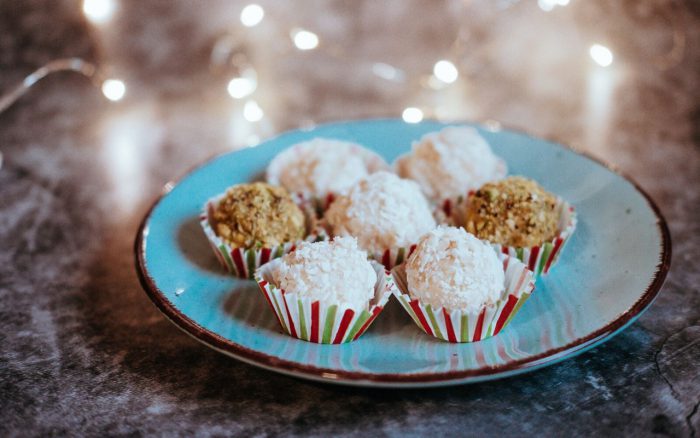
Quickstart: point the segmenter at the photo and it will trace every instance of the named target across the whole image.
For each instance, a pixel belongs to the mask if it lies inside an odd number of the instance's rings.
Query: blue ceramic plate
[[[564,197],[577,208],[579,224],[554,271],[538,281],[536,291],[509,325],[496,337],[470,344],[449,344],[422,333],[393,299],[368,331],[357,341],[341,345],[317,345],[285,336],[254,282],[234,279],[222,273],[197,222],[204,201],[231,185],[259,178],[273,156],[291,145],[318,136],[354,141],[374,150],[390,162],[409,149],[412,141],[445,125],[431,121],[411,125],[398,120],[371,120],[323,125],[310,130],[289,132],[255,147],[222,155],[194,170],[157,201],[142,223],[135,246],[137,269],[146,292],[162,312],[181,329],[209,347],[253,365],[302,378],[354,385],[407,387],[446,385],[491,380],[529,371],[572,357],[610,338],[633,322],[654,300],[669,268],[671,248],[668,229],[656,206],[635,184],[595,161],[554,143],[509,131],[493,131],[477,127],[498,154],[506,159],[511,174],[520,174],[537,180],[548,190]]]

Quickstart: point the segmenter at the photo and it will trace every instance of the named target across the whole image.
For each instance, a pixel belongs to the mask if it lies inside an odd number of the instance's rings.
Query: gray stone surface
[[[6,91],[35,68],[57,57],[78,56],[95,61],[128,84],[125,100],[111,104],[85,79],[70,73],[49,76],[0,117],[0,150],[5,158],[0,177],[0,435],[368,435],[648,435],[693,436],[700,434],[700,265],[700,50],[700,9],[697,2],[574,0],[547,13],[531,1],[261,2],[268,12],[261,26],[245,31],[237,21],[242,4],[220,1],[121,1],[112,20],[99,25],[84,19],[78,1],[0,2],[0,90]],[[573,145],[613,164],[634,177],[656,200],[669,221],[674,247],[673,267],[656,302],[635,324],[609,342],[574,359],[524,376],[483,384],[428,390],[380,390],[345,388],[300,381],[244,365],[208,349],[185,336],[161,316],[140,289],[133,266],[132,243],[139,221],[163,185],[210,155],[235,148],[283,130],[327,120],[398,115],[405,106],[422,106],[428,116],[496,121]],[[267,117],[251,125],[240,118],[242,104],[225,95],[233,68],[209,63],[213,44],[228,34],[258,71],[259,89],[255,96]],[[462,74],[458,83],[438,92],[422,86],[434,62],[446,56],[456,61]],[[593,42],[605,42],[615,51],[615,63],[599,79],[586,51]],[[315,30],[322,40],[319,50],[301,53],[289,45],[289,29],[300,26]],[[386,81],[372,74],[373,62],[391,63],[404,71],[403,82]]]

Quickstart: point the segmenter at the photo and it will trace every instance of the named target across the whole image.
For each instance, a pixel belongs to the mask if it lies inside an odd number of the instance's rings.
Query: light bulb
[[[319,42],[318,36],[314,33],[306,30],[301,29],[293,32],[292,34],[292,38],[295,45],[299,50],[310,50],[314,49],[318,46]]]
[[[240,20],[243,25],[247,27],[253,27],[257,25],[261,22],[264,17],[264,9],[260,5],[256,4],[250,4],[242,9],[240,16]]]
[[[590,56],[593,60],[595,62],[602,67],[606,67],[611,65],[614,59],[612,51],[608,48],[599,44],[595,44],[590,47],[589,52]]]
[[[436,62],[433,69],[433,72],[436,78],[443,82],[448,84],[452,83],[458,79],[459,73],[457,69],[453,63],[447,60],[441,60]]]
[[[106,98],[112,101],[117,101],[121,100],[124,96],[126,91],[126,87],[123,81],[116,79],[106,79],[103,83],[101,88],[102,92]]]
[[[403,120],[408,123],[419,123],[423,118],[423,112],[419,108],[413,107],[408,107],[403,110],[402,116]]]
[[[103,23],[109,20],[113,15],[116,8],[114,0],[84,0],[82,7],[83,12],[87,19],[95,23]]]

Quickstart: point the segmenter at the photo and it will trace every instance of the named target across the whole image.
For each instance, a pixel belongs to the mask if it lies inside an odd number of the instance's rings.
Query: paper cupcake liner
[[[212,220],[214,207],[224,195],[223,194],[208,200],[200,217],[200,224],[220,265],[228,272],[239,278],[248,279],[253,279],[256,269],[272,260],[280,257],[295,250],[298,244],[304,242],[315,242],[328,239],[324,229],[316,224],[315,219],[310,218],[308,227],[310,231],[305,239],[293,242],[288,242],[271,247],[255,248],[246,248],[233,246],[218,236],[213,229]],[[305,211],[306,216],[310,214]]]
[[[533,292],[535,284],[533,274],[525,265],[517,259],[500,253],[499,257],[503,263],[505,278],[505,289],[501,299],[492,305],[483,307],[477,312],[468,312],[443,308],[434,309],[429,305],[411,297],[408,291],[405,269],[403,265],[394,269],[393,274],[396,284],[395,295],[402,306],[421,330],[430,335],[442,340],[454,343],[476,342],[498,334],[507,326]]]
[[[338,195],[334,193],[329,193],[324,196],[320,197],[306,195],[298,192],[293,195],[300,203],[308,208],[313,213],[316,220],[320,220],[325,212]]]
[[[415,250],[417,245],[415,243],[409,247],[402,247],[386,249],[380,252],[369,253],[370,258],[379,262],[383,265],[386,270],[390,271],[395,267],[404,263]]]
[[[359,310],[343,305],[315,300],[292,293],[287,293],[273,283],[272,272],[280,261],[276,260],[256,270],[256,280],[262,293],[276,317],[283,331],[293,337],[311,342],[325,344],[339,344],[353,341],[359,338],[368,328],[383,309],[395,288],[393,277],[377,263],[372,263],[377,273],[377,282],[375,286],[375,297],[370,301],[368,309]]]
[[[556,207],[559,214],[559,221],[558,226],[559,232],[555,238],[540,245],[529,247],[517,247],[488,242],[498,252],[515,257],[526,265],[534,273],[535,279],[548,273],[558,260],[565,245],[575,230],[577,223],[577,217],[574,207],[562,199],[558,197]],[[439,222],[454,226],[464,226],[466,222],[464,215],[469,197],[461,197],[444,201],[437,215]]]
[[[294,145],[280,153],[270,162],[266,172],[266,178],[267,182],[273,185],[281,185],[280,176],[282,169],[292,164],[302,152],[303,148],[298,145]],[[369,173],[374,173],[381,170],[388,170],[389,166],[381,156],[374,152],[358,144],[350,144],[351,153],[360,157],[366,165]],[[323,194],[311,193],[303,193],[297,192],[296,195],[308,202],[313,206],[318,218],[320,218],[339,193],[328,192]]]

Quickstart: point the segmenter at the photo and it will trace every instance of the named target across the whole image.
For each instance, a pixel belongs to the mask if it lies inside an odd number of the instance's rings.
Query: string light
[[[611,65],[614,59],[614,55],[610,49],[600,44],[595,44],[590,47],[589,52],[590,56],[593,60],[595,62],[602,67],[606,67]]]
[[[414,107],[408,107],[403,110],[402,116],[403,120],[407,123],[418,123],[423,120],[424,115],[422,111],[418,108]]]
[[[84,0],[82,7],[83,12],[87,19],[95,23],[103,23],[109,21],[112,17],[115,11],[116,7],[114,0]]]
[[[240,16],[240,20],[243,25],[247,27],[253,27],[259,24],[263,20],[264,16],[264,9],[260,5],[256,4],[250,4],[242,9]]]
[[[126,87],[123,81],[116,79],[106,79],[103,83],[101,88],[102,92],[106,98],[112,101],[117,101],[121,100],[124,96],[126,91]]]
[[[258,87],[258,82],[257,75],[253,69],[246,69],[240,77],[233,78],[229,81],[227,89],[229,95],[235,99],[241,99],[252,94]]]
[[[372,65],[372,72],[377,76],[388,81],[397,82],[403,82],[405,79],[405,72],[387,63],[377,62]]]
[[[243,115],[246,120],[250,122],[256,122],[260,121],[264,117],[264,113],[262,109],[255,100],[250,100],[245,103],[243,111]]]
[[[301,29],[297,29],[292,31],[291,37],[296,47],[300,50],[312,50],[316,48],[319,44],[319,40],[318,36],[314,33],[310,31]]]
[[[453,63],[447,60],[441,60],[436,62],[433,69],[433,72],[436,78],[445,83],[449,84],[455,82],[459,76],[459,72]]]
[[[571,0],[538,0],[537,4],[540,8],[541,9],[547,12],[551,11],[552,10],[557,6],[565,6],[569,4]]]

